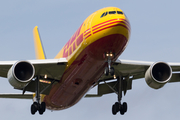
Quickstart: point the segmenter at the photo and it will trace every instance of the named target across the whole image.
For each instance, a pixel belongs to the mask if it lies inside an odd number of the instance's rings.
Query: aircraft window
[[[107,12],[105,12],[101,15],[100,19],[101,18],[107,15]]]
[[[116,12],[119,14],[123,14],[123,12],[119,11]]]
[[[116,11],[109,11],[109,14],[116,14]]]
[[[108,14],[116,14],[116,11],[108,11],[110,12],[105,12],[101,15],[100,19],[101,18],[107,15]],[[123,14],[123,12],[119,11],[117,11],[117,14]]]

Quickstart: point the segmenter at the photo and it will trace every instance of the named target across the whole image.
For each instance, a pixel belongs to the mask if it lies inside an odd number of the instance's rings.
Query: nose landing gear
[[[109,53],[105,53],[106,58],[107,56],[108,67],[105,68],[104,74],[107,76],[110,74],[112,77],[114,75],[115,71],[113,67],[111,67],[112,60],[111,60],[114,56],[115,55],[111,52]]]

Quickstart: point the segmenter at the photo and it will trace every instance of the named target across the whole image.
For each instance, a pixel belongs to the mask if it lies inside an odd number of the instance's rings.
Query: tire
[[[33,103],[31,106],[31,114],[34,115],[36,113],[35,110]]]
[[[119,108],[120,104],[117,102],[115,103],[116,111],[117,112],[119,112],[120,109]]]
[[[110,70],[110,75],[113,76],[114,75],[114,71],[115,71],[113,67],[111,67]]]
[[[125,101],[123,104],[123,108],[124,112],[127,112],[127,103]]]
[[[43,112],[40,108],[39,113],[41,116],[43,113]]]
[[[46,106],[45,102],[42,102],[40,105],[39,114],[41,115],[45,112],[46,108]]]
[[[35,102],[31,105],[31,114],[33,115],[37,112],[38,108],[38,104],[39,103]]]
[[[107,77],[109,74],[109,69],[110,68],[106,67],[104,73]]]
[[[112,107],[112,114],[115,115],[117,114],[116,109],[115,103]]]
[[[46,109],[46,103],[44,102],[41,103],[41,108],[43,111],[44,113]]]
[[[124,113],[124,110],[122,106],[120,109],[120,114],[123,115],[124,115],[125,111]]]

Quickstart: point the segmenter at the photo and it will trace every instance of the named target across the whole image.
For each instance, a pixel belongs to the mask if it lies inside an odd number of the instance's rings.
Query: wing
[[[126,93],[126,91],[132,89],[132,81],[137,79],[144,78],[145,78],[147,72],[149,68],[153,68],[155,65],[155,64],[160,63],[162,62],[156,62],[156,63],[152,62],[141,61],[123,60],[119,60],[119,59],[114,62],[113,63],[111,67],[113,67],[115,70],[115,75],[117,76],[121,76],[122,78],[122,92],[123,90],[125,95]],[[117,93],[119,89],[118,82],[118,80],[113,76],[109,75],[107,76],[103,74],[96,85],[94,85],[98,87],[97,94],[87,94],[86,97],[99,97],[105,94],[113,93]],[[177,72],[180,71],[180,63],[167,63],[167,67],[169,65],[172,70],[172,75],[168,81],[165,82],[164,81],[162,86],[158,86],[159,88],[161,87],[167,82],[180,82],[180,73]],[[147,84],[151,87],[155,87],[151,84]],[[158,88],[154,88],[157,89],[159,89]],[[151,82],[153,83],[152,80]]]
[[[45,53],[43,47],[40,37],[37,25],[33,30],[34,42],[36,57],[38,60],[18,61],[0,61],[0,76],[8,78],[9,81],[12,86],[16,89],[22,90],[24,92],[21,94],[0,94],[0,98],[22,98],[27,99],[32,98],[32,94],[23,94],[27,91],[34,92],[38,91],[36,89],[37,82],[36,84],[35,80],[34,80],[37,76],[39,80],[39,93],[42,94],[48,95],[50,91],[52,85],[60,80],[65,70],[67,62],[66,58],[54,59],[46,59]]]
[[[123,60],[119,60],[119,59],[117,60],[113,63],[112,68],[113,66],[117,74],[121,74],[121,76],[128,76],[132,78],[130,79],[136,79],[143,78],[146,71],[149,67],[149,66],[153,64],[153,62],[137,61]],[[100,81],[105,80],[115,79],[112,77],[114,76],[107,76],[103,75],[100,79]]]
[[[40,79],[40,93],[43,94],[49,94],[49,92],[53,83],[59,81],[61,78],[65,70],[67,62],[66,58],[61,58],[59,59],[54,59],[36,60],[28,60],[27,62],[31,64],[34,68],[35,71],[34,76],[38,76]],[[8,77],[8,71],[10,71],[14,66],[15,65],[20,62],[25,62],[23,61],[1,61],[0,64],[0,76],[3,77]],[[24,87],[20,87],[14,86],[15,89],[23,90],[23,94],[26,91],[34,92],[37,90],[35,90],[36,88],[35,81],[31,80],[31,82],[28,82]],[[46,77],[46,78],[43,77],[47,76]],[[1,94],[0,96],[1,98]],[[8,97],[8,94],[7,95]]]

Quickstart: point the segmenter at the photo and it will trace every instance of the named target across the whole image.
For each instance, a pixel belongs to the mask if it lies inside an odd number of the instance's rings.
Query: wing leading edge
[[[43,47],[40,37],[37,25],[33,30],[34,42],[36,57],[37,60],[18,61],[0,61],[0,77],[3,77],[8,78],[8,72],[12,69],[10,68],[15,67],[16,64],[22,62],[27,62],[31,64],[32,64],[33,67],[35,72],[34,75],[33,79],[38,76],[39,78],[39,93],[42,94],[48,95],[50,91],[52,84],[60,80],[65,70],[67,62],[66,58],[54,59],[46,59],[46,58]],[[0,94],[0,98],[7,98],[26,99],[32,99],[34,94],[23,94],[27,91],[32,92],[36,92],[36,84],[34,80],[30,80],[32,81],[28,83],[27,84],[26,86],[22,88],[18,88],[14,86],[12,86],[16,89],[22,90],[23,91],[22,94],[10,93],[8,93]]]
[[[114,62],[113,61],[112,67],[114,67],[116,76],[121,76],[123,80],[121,84],[122,84],[122,91],[124,91],[124,95],[125,95],[127,90],[131,90],[132,88],[132,81],[137,79],[144,78],[145,76],[146,71],[155,63],[153,62],[142,61],[124,60],[119,60],[119,59]],[[97,85],[97,94],[88,94],[84,97],[100,97],[105,94],[113,93],[117,93],[118,95],[118,89],[119,91],[118,84],[118,80],[112,76],[109,75],[107,76],[103,74],[96,85]],[[172,71],[172,76],[170,80],[168,81],[169,83],[174,82],[180,82],[180,72],[179,74],[180,68],[180,63],[166,63],[171,67]]]
[[[67,62],[66,58],[61,58],[59,59],[54,59],[36,60],[28,60],[27,62],[31,63],[34,67],[35,71],[34,77],[37,76],[40,78],[40,87],[39,85],[40,93],[43,94],[48,94],[51,88],[51,85],[55,82],[60,80],[65,70]],[[8,75],[7,77],[8,72],[12,66],[18,62],[20,61],[0,61],[0,76],[2,77],[6,77],[7,79]],[[35,92],[36,90],[35,86],[35,81],[31,80],[25,87],[26,88],[16,88],[15,86],[15,89],[18,89],[23,90],[23,94],[26,91]],[[46,78],[43,77],[46,76]],[[1,94],[0,96],[1,98]]]

